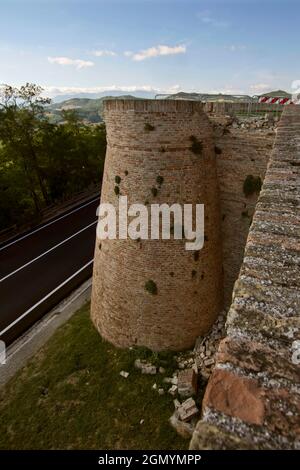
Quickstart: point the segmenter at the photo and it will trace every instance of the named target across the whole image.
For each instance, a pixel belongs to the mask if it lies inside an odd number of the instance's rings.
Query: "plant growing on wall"
[[[245,180],[243,186],[243,191],[246,197],[247,197],[255,193],[258,194],[259,194],[260,190],[261,190],[262,182],[260,177],[255,177],[252,175],[248,175]]]
[[[245,210],[244,212],[243,210],[241,214],[243,218],[250,218],[249,213],[248,215],[248,210]]]
[[[144,128],[144,129],[146,132],[150,132],[155,130],[155,127],[149,123],[145,123]]]
[[[115,182],[116,184],[120,184],[121,180],[121,177],[117,175],[116,177],[115,175]]]
[[[157,295],[157,291],[158,292],[156,283],[152,280],[150,278],[145,284],[145,288],[149,293],[153,295]]]
[[[160,186],[163,184],[164,178],[162,176],[158,175],[156,179],[157,184]]]
[[[115,194],[118,195],[120,194],[120,190],[119,186],[115,186],[114,189]]]
[[[190,147],[190,151],[197,155],[201,155],[203,150],[203,146],[202,142],[197,139],[193,134],[191,137],[190,135],[190,140],[192,143]]]
[[[158,191],[156,187],[152,187],[151,190],[151,192],[154,198],[155,196],[156,198]]]

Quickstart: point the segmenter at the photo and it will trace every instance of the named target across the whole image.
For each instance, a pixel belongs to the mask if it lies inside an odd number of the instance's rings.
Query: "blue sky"
[[[300,0],[292,0],[0,0],[0,83],[19,85],[28,81],[37,83],[45,87],[50,95],[90,91],[94,92],[114,89],[133,92],[138,89],[166,92],[182,90],[186,91],[244,93],[256,94],[279,88],[290,90],[292,81],[300,78],[300,26]]]

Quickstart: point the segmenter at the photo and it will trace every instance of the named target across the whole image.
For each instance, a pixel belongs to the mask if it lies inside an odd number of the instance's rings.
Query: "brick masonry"
[[[227,337],[221,342],[218,352],[216,366],[209,381],[203,402],[202,417],[197,426],[190,445],[190,449],[300,449],[300,366],[293,356],[295,341],[300,339],[300,227],[300,106],[287,106],[278,127],[276,139],[248,237],[242,267],[234,288],[233,300],[227,318]]]
[[[222,133],[222,127],[217,126],[214,131],[215,141],[218,150],[217,159],[217,170],[220,196],[222,243],[224,278],[224,299],[226,309],[230,306],[232,295],[233,286],[238,276],[243,259],[246,242],[256,203],[259,195],[255,193],[246,197],[243,191],[243,185],[247,175],[259,176],[263,182],[274,139],[274,132],[261,133],[257,131],[244,130],[232,128],[225,128],[228,132]],[[218,119],[213,119],[213,123],[218,123]]]
[[[128,203],[205,204],[205,241],[203,249],[198,252],[196,258],[194,252],[185,250],[185,240],[105,240],[96,242],[91,314],[93,322],[103,337],[120,347],[143,345],[155,350],[169,349],[178,350],[192,347],[197,337],[208,331],[223,306],[222,255],[219,200],[214,139],[211,124],[200,103],[187,101],[143,100],[110,100],[105,102],[105,118],[107,129],[107,152],[102,189],[101,202],[112,203],[117,209],[119,198],[115,193],[116,176],[122,178],[118,185],[120,194],[128,196]],[[191,136],[195,136],[202,145],[201,155],[191,152]],[[144,288],[148,280],[154,281],[157,287],[157,294],[153,295]],[[163,183],[157,184],[157,176],[163,177]],[[156,188],[157,196],[152,195],[151,188]]]

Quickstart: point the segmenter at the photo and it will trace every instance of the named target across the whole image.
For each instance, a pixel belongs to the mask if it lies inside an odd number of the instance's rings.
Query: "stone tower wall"
[[[171,349],[178,350],[193,346],[196,337],[207,332],[222,307],[223,296],[220,215],[215,153],[211,125],[200,103],[183,101],[122,100],[110,100],[105,102],[105,117],[107,129],[107,152],[102,189],[101,202],[111,203],[117,208],[120,197],[115,194],[116,176],[122,179],[118,185],[121,195],[128,197],[128,203],[168,203],[203,203],[205,207],[205,246],[197,253],[185,249],[185,240],[96,240],[92,302],[92,320],[102,336],[117,346],[143,345],[155,350]],[[191,151],[191,136],[195,136],[202,145],[202,154],[196,154]],[[157,287],[157,294],[153,295],[144,288],[148,280],[154,281]],[[157,184],[157,176],[163,177],[163,183]],[[151,188],[157,188],[157,196],[153,195]]]
[[[216,364],[209,381],[203,401],[202,417],[195,430],[190,446],[192,450],[207,449],[300,449],[300,443],[300,363],[300,277],[299,273],[300,259],[300,216],[299,212],[300,190],[300,106],[293,105],[285,107],[278,128],[275,142],[247,241],[244,259],[239,276],[235,284],[233,299],[227,318],[227,336],[219,345]]]

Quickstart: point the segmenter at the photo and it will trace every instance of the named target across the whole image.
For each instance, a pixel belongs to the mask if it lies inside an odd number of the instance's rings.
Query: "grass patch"
[[[7,449],[187,449],[188,442],[179,437],[169,424],[168,420],[174,409],[172,398],[168,393],[160,397],[152,388],[154,382],[167,388],[168,384],[161,385],[164,376],[160,374],[153,376],[143,375],[133,367],[135,358],[149,359],[171,372],[175,367],[173,356],[169,353],[156,354],[144,348],[134,348],[130,350],[119,350],[100,338],[89,318],[89,304],[75,314],[70,321],[61,327],[33,359],[0,392],[0,449]],[[118,374],[123,369],[131,374],[126,380]],[[143,418],[145,423],[139,424]]]

